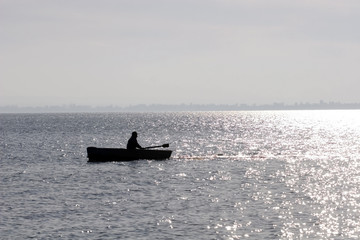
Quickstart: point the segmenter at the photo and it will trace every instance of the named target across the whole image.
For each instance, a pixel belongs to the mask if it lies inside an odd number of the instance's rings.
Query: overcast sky
[[[354,0],[180,0],[0,0],[0,105],[40,106],[69,104],[112,105],[126,106],[132,104],[202,104],[206,103],[219,104],[258,104],[278,102],[288,103],[329,101],[360,102],[360,0]]]

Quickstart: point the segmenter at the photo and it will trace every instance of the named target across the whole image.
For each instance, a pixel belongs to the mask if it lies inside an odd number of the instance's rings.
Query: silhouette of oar
[[[157,148],[161,147],[165,148],[169,147],[169,144],[165,144],[157,146],[152,146],[146,147],[143,149]]]

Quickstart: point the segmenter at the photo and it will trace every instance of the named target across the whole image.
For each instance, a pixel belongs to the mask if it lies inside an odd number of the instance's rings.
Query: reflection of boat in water
[[[144,159],[151,160],[164,160],[170,158],[172,151],[170,150],[151,150],[145,149],[129,150],[121,148],[105,148],[87,147],[87,151],[89,162],[94,162],[117,161],[128,161]]]

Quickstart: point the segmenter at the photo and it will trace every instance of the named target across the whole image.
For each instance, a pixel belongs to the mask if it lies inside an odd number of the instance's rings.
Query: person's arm
[[[136,147],[140,149],[143,149],[143,146],[142,148],[136,140]]]

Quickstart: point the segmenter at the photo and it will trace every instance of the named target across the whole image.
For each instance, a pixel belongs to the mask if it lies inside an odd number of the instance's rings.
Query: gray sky
[[[360,0],[354,0],[194,0],[0,0],[0,105],[18,104],[23,106],[40,105],[85,104],[96,105],[163,104],[197,103],[234,104],[238,103],[257,104],[280,102],[286,103],[327,101],[360,102]]]

